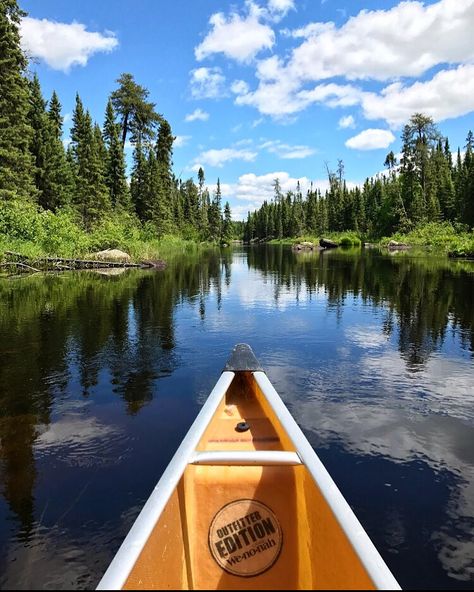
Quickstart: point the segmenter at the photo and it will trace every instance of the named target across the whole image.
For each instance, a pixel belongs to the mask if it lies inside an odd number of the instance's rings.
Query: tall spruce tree
[[[34,182],[34,167],[33,158],[29,149],[33,133],[28,117],[30,107],[29,102],[29,88],[25,74],[27,66],[27,60],[20,44],[19,24],[21,19],[25,14],[18,6],[16,0],[0,0],[0,199],[10,199],[17,198],[33,200],[36,196],[36,190]]]
[[[70,202],[72,195],[72,173],[68,165],[62,140],[62,118],[60,112],[61,107],[57,95],[53,94],[51,109],[46,112],[46,102],[43,97],[38,77],[35,75],[30,84],[30,110],[29,117],[33,132],[30,149],[34,158],[35,170],[35,183],[38,194],[38,202],[44,208],[54,211]]]
[[[173,180],[172,165],[172,152],[174,137],[173,137],[170,124],[163,118],[160,124],[157,141],[155,149],[158,168],[159,182],[159,195],[158,199],[159,203],[159,218],[157,221],[161,233],[171,232],[173,223],[173,215],[177,213],[175,210],[176,205],[175,200],[176,193]]]
[[[43,98],[39,81],[37,75],[35,74],[30,84],[30,102],[29,119],[33,132],[30,143],[30,150],[34,160],[34,178],[37,191],[37,197],[41,206],[48,207],[43,198],[44,189],[46,181],[46,145],[48,133],[48,127],[49,121],[46,112],[46,102]]]
[[[141,221],[149,220],[149,213],[146,199],[148,191],[148,169],[146,156],[141,143],[137,142],[134,149],[133,156],[133,164],[130,188],[132,204],[136,213]]]
[[[123,147],[120,138],[120,125],[115,122],[115,115],[111,99],[107,104],[104,124],[103,137],[107,149],[105,179],[108,189],[112,206],[117,209],[129,211],[131,207],[129,190],[126,178],[126,167]]]
[[[73,126],[71,130],[72,149],[74,157],[76,179],[74,201],[85,228],[90,229],[96,221],[100,219],[110,208],[110,201],[104,177],[104,148],[100,128],[93,126],[90,114],[84,110],[80,97],[76,96],[76,107],[73,114]]]
[[[222,222],[221,199],[222,197],[220,184],[220,180],[218,177],[216,188],[208,214],[209,216],[209,231],[211,240],[217,241],[221,241]]]
[[[202,236],[205,240],[208,236],[209,228],[208,210],[209,208],[209,194],[205,187],[205,174],[203,169],[199,166],[198,175],[198,183],[199,205],[200,213],[199,228]]]
[[[45,207],[54,211],[72,202],[74,189],[73,171],[67,157],[62,138],[62,131],[63,119],[61,113],[61,105],[55,92],[54,91],[52,97],[49,103],[49,108],[47,113],[48,121],[45,149],[45,182],[43,190],[42,199]]]

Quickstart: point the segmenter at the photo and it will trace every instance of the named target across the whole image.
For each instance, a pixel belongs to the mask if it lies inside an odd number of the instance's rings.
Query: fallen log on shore
[[[34,260],[27,256],[11,251],[5,251],[5,254],[10,260],[2,264],[6,266],[16,266],[18,270],[23,270],[28,272],[51,271],[85,270],[90,269],[130,268],[139,269],[163,269],[167,266],[164,261],[152,261],[148,260],[137,263],[100,260],[96,259],[86,259],[51,257],[42,257]]]

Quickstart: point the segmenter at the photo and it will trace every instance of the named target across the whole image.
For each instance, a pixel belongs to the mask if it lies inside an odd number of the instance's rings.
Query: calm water
[[[449,261],[411,255],[383,255],[377,252],[300,254],[276,247],[177,256],[165,272],[128,272],[115,277],[86,272],[0,281],[0,585],[4,588],[91,588],[97,583],[217,379],[234,343],[250,343],[274,384],[402,586],[412,588],[473,588],[474,576],[474,263]]]

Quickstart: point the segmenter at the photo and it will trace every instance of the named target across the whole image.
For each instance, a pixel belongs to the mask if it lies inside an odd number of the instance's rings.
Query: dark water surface
[[[412,255],[386,255],[375,251],[297,255],[278,247],[182,255],[171,261],[165,272],[128,272],[115,277],[86,272],[0,281],[0,584],[2,588],[94,588],[215,383],[234,343],[249,342],[276,387],[403,588],[472,589],[474,572],[474,264]]]

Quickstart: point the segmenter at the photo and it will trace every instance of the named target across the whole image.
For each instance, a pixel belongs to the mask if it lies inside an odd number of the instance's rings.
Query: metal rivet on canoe
[[[250,425],[246,422],[239,422],[238,424],[237,422],[236,428],[235,428],[237,432],[244,432],[249,430],[250,429]]]

